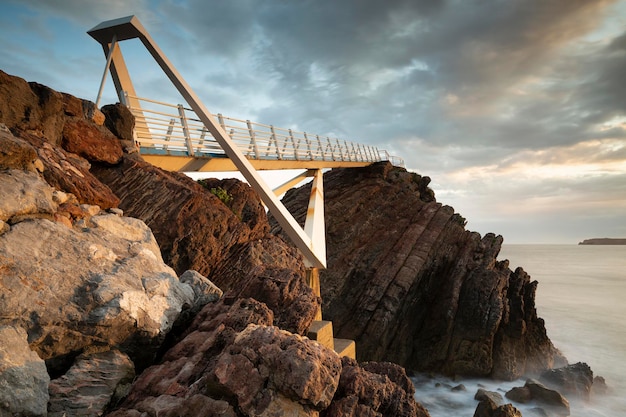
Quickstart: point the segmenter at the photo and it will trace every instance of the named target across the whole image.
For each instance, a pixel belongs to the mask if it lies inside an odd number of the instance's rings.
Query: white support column
[[[325,223],[324,218],[324,204],[323,181],[323,173],[321,169],[314,170],[312,185],[306,219],[304,229],[305,233],[311,238],[311,245],[314,252],[326,255]],[[309,267],[315,267],[315,266],[305,259],[305,264]]]
[[[101,98],[108,73],[111,65],[113,54],[116,48],[117,44],[117,36],[118,35],[114,34],[111,42],[109,47],[109,51],[107,55],[107,59],[101,82],[95,103],[96,108],[99,108],[99,103]]]

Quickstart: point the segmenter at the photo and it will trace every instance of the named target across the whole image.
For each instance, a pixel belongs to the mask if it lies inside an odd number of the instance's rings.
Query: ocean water
[[[570,363],[585,362],[593,369],[594,375],[605,377],[610,392],[605,395],[594,395],[589,402],[569,397],[572,417],[609,417],[626,416],[626,246],[556,245],[510,245],[504,244],[498,259],[508,259],[512,270],[520,266],[539,282],[536,298],[536,304],[539,316],[545,319],[548,335],[556,347],[561,350]],[[472,417],[477,404],[473,397],[479,387],[503,394],[511,388],[524,385],[524,380],[503,383],[489,380],[450,380],[443,378],[418,377],[413,379],[417,389],[416,399],[428,408],[433,417],[455,416]],[[534,415],[531,406],[513,403],[525,417]],[[463,384],[467,390],[453,391],[449,388]]]

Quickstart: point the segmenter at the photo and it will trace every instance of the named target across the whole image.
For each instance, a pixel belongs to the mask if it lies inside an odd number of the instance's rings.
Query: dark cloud
[[[592,195],[614,207],[620,206],[607,196],[626,196],[619,182],[624,168],[626,127],[626,34],[617,16],[626,12],[625,0],[389,0],[295,1],[219,0],[113,0],[7,0],[0,8],[19,14],[12,27],[10,18],[0,18],[6,33],[21,33],[19,41],[0,50],[0,61],[27,79],[53,83],[52,87],[90,98],[99,83],[104,61],[100,47],[84,32],[102,21],[135,13],[212,112],[373,144],[403,156],[409,168],[431,176],[443,196],[455,204],[484,233],[489,224],[508,227],[503,209],[486,220],[485,207],[522,207],[524,202],[578,202],[591,217],[607,214],[580,202]],[[123,45],[138,93],[167,101],[180,100],[141,48]],[[615,172],[604,170],[571,178],[549,174],[567,164],[582,166],[609,164]],[[43,39],[73,48],[48,50],[41,44]],[[115,100],[110,84],[106,93],[109,100]],[[512,205],[502,204],[501,195],[506,195]],[[618,222],[616,211],[606,215]],[[536,224],[550,223],[537,216]],[[572,199],[557,199],[560,193]]]

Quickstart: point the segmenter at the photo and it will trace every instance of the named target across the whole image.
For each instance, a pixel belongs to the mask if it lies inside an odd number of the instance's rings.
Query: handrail
[[[328,161],[357,162],[371,162],[388,161],[397,166],[405,166],[402,158],[390,156],[387,151],[379,151],[376,147],[308,133],[261,123],[229,117],[218,114],[219,123],[246,157],[253,160]],[[225,153],[192,109],[182,105],[174,105],[150,99],[134,96],[124,93],[125,102],[139,123],[135,133],[137,142],[142,152],[181,152],[191,156],[226,157]],[[130,103],[138,103],[133,108]]]

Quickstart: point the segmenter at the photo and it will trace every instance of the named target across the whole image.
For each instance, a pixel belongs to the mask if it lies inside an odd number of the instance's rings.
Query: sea
[[[626,416],[626,245],[530,245],[504,244],[497,259],[501,260],[508,259],[512,270],[520,266],[539,283],[536,296],[537,314],[544,319],[549,338],[571,363],[584,362],[590,366],[596,376],[604,377],[609,389],[605,395],[593,395],[589,401],[569,397],[571,417],[613,417]],[[413,378],[416,389],[416,400],[428,409],[432,417],[472,417],[478,403],[473,399],[478,387],[497,392],[503,396],[512,387],[524,385],[525,379],[509,382],[475,379],[451,379],[440,377],[417,375]],[[510,402],[521,411],[524,417],[537,415],[532,409],[538,405],[517,404],[504,398],[505,403]]]

